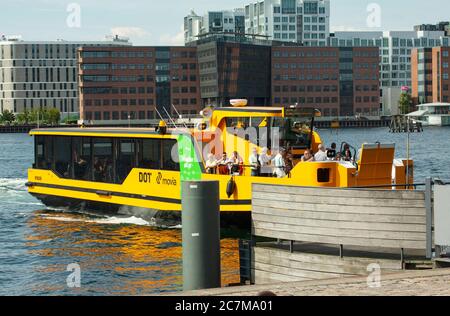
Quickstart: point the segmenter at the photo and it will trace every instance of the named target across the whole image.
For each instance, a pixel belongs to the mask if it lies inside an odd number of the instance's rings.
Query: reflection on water
[[[39,284],[39,292],[55,293],[136,295],[179,290],[182,288],[182,262],[181,229],[162,229],[150,226],[124,224],[106,225],[102,223],[104,219],[96,219],[86,215],[55,212],[41,211],[34,213],[27,223],[31,233],[26,236],[27,245],[30,253],[41,258],[42,263],[33,270],[38,275],[47,275],[43,284]],[[238,243],[236,239],[223,239],[221,243],[222,253],[222,286],[239,282],[239,272]],[[67,288],[65,281],[70,272],[66,272],[66,266],[71,263],[78,263],[81,268],[81,277],[82,285],[81,289],[73,291]]]

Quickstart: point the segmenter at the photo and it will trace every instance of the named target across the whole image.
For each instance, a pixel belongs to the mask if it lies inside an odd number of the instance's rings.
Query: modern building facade
[[[329,45],[333,47],[378,47],[380,56],[380,81],[382,92],[383,115],[392,115],[396,114],[398,107],[398,100],[403,86],[412,87],[411,60],[411,53],[414,48],[429,48],[437,46],[449,47],[450,42],[444,31],[389,31],[387,32],[337,32],[331,35],[329,41]]]
[[[79,50],[80,93],[80,111],[81,119],[87,121],[112,121],[116,124],[120,121],[159,119],[159,114],[167,118],[166,110],[171,116],[176,115],[175,106],[180,114],[197,114],[201,108],[199,80],[199,70],[197,64],[197,51],[195,47],[88,47],[84,47]]]
[[[440,22],[436,24],[423,24],[414,26],[414,31],[445,31],[447,36],[450,35],[450,22]]]
[[[200,80],[201,96],[203,105],[224,106],[229,106],[229,99],[240,98],[248,99],[250,105],[270,105],[271,63],[271,48],[270,43],[251,44],[245,41],[228,41],[226,37],[210,37],[197,45]]]
[[[413,50],[412,55],[412,68],[413,78],[412,93],[413,101],[415,105],[431,103],[450,103],[450,71],[449,66],[450,60],[449,56],[450,52],[450,47],[433,47],[435,48],[417,49]]]
[[[266,36],[269,40],[284,41],[302,43],[306,46],[326,46],[330,31],[330,4],[329,0],[265,0],[252,3],[245,6],[245,33]]]
[[[184,23],[185,43],[188,44],[197,41],[200,37],[204,37],[213,34],[228,34],[231,36],[240,35],[244,35],[245,29],[244,10],[239,8],[234,10],[214,11],[210,11],[202,16],[198,16],[193,10],[189,15],[184,18]]]
[[[63,117],[70,115],[74,118],[78,116],[79,110],[78,81],[77,49],[82,46],[102,47],[121,46],[130,46],[127,40],[116,37],[104,41],[94,42],[70,42],[64,41],[42,42],[34,42],[15,40],[6,40],[0,41],[0,111],[7,110],[17,113],[38,109],[55,108],[61,112]]]
[[[351,116],[357,115],[370,116],[379,116],[380,110],[379,53],[377,47],[294,47],[281,46],[272,48],[272,102],[274,106],[285,106],[297,104],[301,106],[318,108],[324,117]]]

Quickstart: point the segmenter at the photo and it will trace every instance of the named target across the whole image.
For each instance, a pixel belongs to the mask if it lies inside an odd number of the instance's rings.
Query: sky
[[[54,40],[58,39],[86,41],[96,41],[104,39],[105,35],[117,34],[128,37],[134,45],[183,45],[183,18],[193,9],[199,16],[209,10],[231,9],[243,6],[253,0],[101,0],[0,0],[0,35],[20,35],[23,40]],[[450,20],[450,0],[368,0],[331,0],[331,31],[356,30],[412,30],[414,24],[431,23]],[[376,15],[374,9],[381,14]]]

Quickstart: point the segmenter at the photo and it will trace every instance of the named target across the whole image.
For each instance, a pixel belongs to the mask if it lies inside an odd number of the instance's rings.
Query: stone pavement
[[[263,291],[270,291],[279,296],[450,296],[450,269],[436,269],[434,270],[404,271],[399,273],[381,275],[380,287],[376,288],[372,288],[368,286],[367,277],[355,277],[324,280],[286,283],[281,283],[270,285],[261,285],[230,287],[218,289],[203,290],[173,293],[169,293],[170,296],[256,296]]]

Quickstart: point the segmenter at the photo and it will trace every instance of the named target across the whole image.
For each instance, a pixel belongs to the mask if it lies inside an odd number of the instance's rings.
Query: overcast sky
[[[99,40],[112,33],[130,37],[134,45],[170,45],[183,44],[183,35],[182,30],[183,18],[192,8],[198,15],[210,10],[230,9],[242,6],[251,1],[239,0],[88,0],[0,0],[0,35],[21,35],[23,40],[54,40],[58,39],[73,40]],[[418,24],[450,20],[450,0],[380,0],[376,1],[356,0],[331,0],[331,30],[412,30],[413,25]],[[380,27],[368,27],[367,19],[371,15],[368,11],[368,6],[372,3],[376,3],[381,9]],[[79,7],[81,15],[75,15]]]

